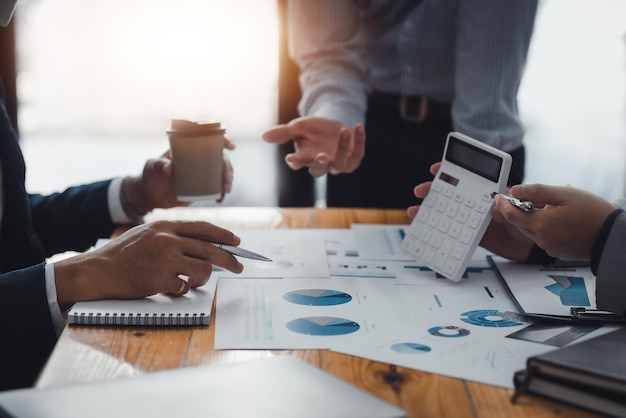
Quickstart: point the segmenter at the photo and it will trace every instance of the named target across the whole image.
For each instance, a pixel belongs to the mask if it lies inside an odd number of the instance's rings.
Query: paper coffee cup
[[[224,136],[225,130],[219,121],[192,121],[173,118],[171,128],[167,133],[169,138],[171,155],[173,163],[174,184],[177,197],[180,201],[187,201],[216,200],[222,196],[224,163],[223,152],[225,140]]]

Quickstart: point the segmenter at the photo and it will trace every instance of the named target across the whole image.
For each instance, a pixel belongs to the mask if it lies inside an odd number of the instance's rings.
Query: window
[[[276,121],[277,101],[278,31],[276,2],[272,0],[116,0],[96,1],[74,0],[20,0],[15,18],[18,58],[19,127],[28,159],[36,159],[36,167],[41,167],[54,149],[83,146],[91,147],[84,154],[79,149],[77,155],[103,160],[95,166],[86,162],[84,167],[73,161],[65,168],[56,163],[53,179],[46,170],[34,171],[29,160],[29,172],[34,176],[43,171],[39,179],[27,178],[27,183],[33,184],[40,180],[57,181],[51,188],[64,187],[77,181],[92,180],[88,176],[100,177],[138,172],[146,159],[168,148],[166,132],[173,117],[220,119],[227,129],[227,135],[241,147],[230,155],[233,162],[250,147],[257,146],[271,158],[271,146],[263,147],[261,133]],[[243,184],[248,168],[234,166],[236,183]],[[262,161],[263,169],[271,169],[274,161]],[[138,157],[124,166],[128,154]],[[49,187],[35,184],[39,190]],[[261,158],[255,149],[253,157]]]

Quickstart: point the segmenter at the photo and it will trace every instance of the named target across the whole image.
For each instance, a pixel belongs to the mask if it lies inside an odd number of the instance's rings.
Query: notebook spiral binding
[[[123,325],[154,326],[184,326],[205,325],[209,317],[206,313],[194,314],[182,314],[178,313],[160,314],[143,314],[139,313],[135,314],[131,313],[127,314],[91,313],[82,313],[78,314],[70,315],[70,323],[82,325]]]

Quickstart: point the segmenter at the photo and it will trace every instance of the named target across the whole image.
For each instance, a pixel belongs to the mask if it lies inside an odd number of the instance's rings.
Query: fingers
[[[233,150],[237,147],[236,146],[229,138],[225,137],[224,148],[229,150]]]
[[[270,129],[263,133],[262,138],[264,141],[275,144],[280,144],[288,142],[294,138],[298,137],[300,135],[300,131],[297,124],[282,124]]]
[[[177,290],[173,292],[169,292],[173,295],[177,296],[181,296],[189,291],[190,287],[186,281],[181,279],[180,280],[180,284]]]
[[[415,186],[413,192],[416,197],[421,199],[425,198],[429,191],[432,184],[432,182],[425,182]]]
[[[497,215],[493,218],[499,221],[503,218],[503,220],[509,223],[525,230],[531,228],[533,221],[532,212],[526,212],[521,210],[510,203],[507,199],[500,195],[496,195],[494,198],[497,210],[500,215]]]
[[[151,231],[147,236],[150,241],[144,244],[153,247],[157,247],[156,251],[167,253],[157,260],[158,263],[170,263],[169,272],[196,278],[208,278],[212,270],[212,265],[217,265],[235,273],[243,271],[243,265],[233,256],[229,253],[216,247],[213,243],[221,243],[236,246],[242,241],[230,231],[207,222],[199,221],[180,221],[176,222],[158,221],[144,226]]]
[[[206,222],[196,221],[158,221],[132,228],[102,247],[55,263],[55,276],[57,288],[57,299],[62,309],[66,309],[74,303],[81,300],[118,299],[136,299],[160,293],[183,295],[192,288],[204,285],[212,274],[214,264],[235,273],[240,273],[244,266],[231,254],[217,247],[214,243],[221,243],[238,246],[241,240],[231,232]]]
[[[222,194],[222,200],[224,196],[232,191],[232,186],[234,179],[234,170],[232,165],[230,161],[227,157],[224,157],[223,181]]]
[[[441,162],[439,162],[432,164],[430,168],[430,172],[432,175],[436,175],[438,172],[441,166]]]
[[[335,157],[332,161],[328,155],[323,153],[318,154],[310,170],[311,174],[317,177],[327,173],[334,175],[345,173],[350,173],[358,168],[365,154],[365,131],[362,125],[358,123],[353,132],[344,126],[339,133],[339,138]]]
[[[177,222],[171,222],[172,228],[177,235],[210,242],[232,245],[236,246],[240,244],[240,238],[230,231],[208,222],[200,221],[181,221]]]
[[[324,153],[319,153],[316,157],[313,163],[309,168],[309,173],[314,177],[320,177],[324,175],[328,172],[329,168],[329,156]]]
[[[314,162],[314,159],[304,159],[300,154],[296,153],[290,153],[285,156],[285,162],[291,169],[295,171],[299,170],[304,167],[309,166]]]
[[[150,159],[146,161],[144,169],[152,172],[161,174],[167,172],[171,173],[172,169],[172,161],[168,158],[161,157],[159,158]]]
[[[432,182],[425,182],[415,186],[413,191],[415,196],[421,199],[425,198],[429,191],[431,186]],[[421,205],[414,205],[416,206],[411,206],[407,208],[407,213],[410,218],[414,218],[417,214]]]
[[[365,148],[366,136],[364,126],[358,123],[354,130],[354,143],[352,148],[352,152],[347,162],[346,167],[350,170],[349,173],[357,169],[360,164],[365,154]]]
[[[350,173],[358,168],[365,154],[365,132],[362,125],[358,124],[352,133],[348,128],[343,127],[340,133],[337,151],[334,161],[330,164],[328,172],[332,174]]]
[[[348,163],[352,148],[351,144],[352,140],[350,131],[347,127],[340,130],[337,151],[334,159],[331,165],[330,157],[325,153],[319,153],[315,158],[309,169],[310,174],[314,177],[319,177],[328,173],[333,174],[347,173],[354,170],[349,170]]]
[[[525,185],[516,185],[511,188],[510,192],[512,196],[522,200],[528,200],[541,205],[549,204],[552,205],[557,205],[569,199],[571,192],[575,189],[556,186],[550,186],[542,184],[527,184]]]
[[[336,174],[348,172],[347,170],[347,166],[351,152],[351,133],[349,129],[344,127],[340,130],[337,151],[335,158],[330,167],[328,167],[328,161],[326,161],[326,165],[325,169],[331,174]]]

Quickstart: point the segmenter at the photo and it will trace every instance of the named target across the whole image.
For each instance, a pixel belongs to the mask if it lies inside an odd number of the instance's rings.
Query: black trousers
[[[328,176],[326,202],[328,207],[399,208],[403,209],[420,202],[413,194],[413,188],[418,184],[433,179],[428,169],[432,164],[441,160],[447,136],[452,130],[451,118],[438,115],[420,122],[407,121],[400,115],[399,108],[370,98],[366,118],[366,153],[358,169],[353,173]],[[523,179],[525,154],[524,148],[520,147],[512,152],[513,161],[509,181],[510,185],[521,183]]]

